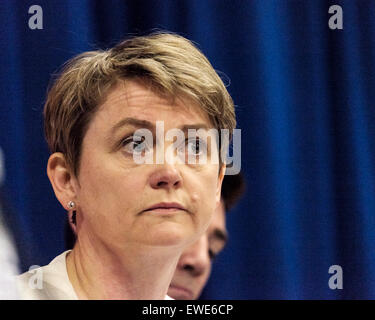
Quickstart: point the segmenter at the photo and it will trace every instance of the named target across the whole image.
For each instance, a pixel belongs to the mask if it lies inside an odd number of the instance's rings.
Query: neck
[[[67,258],[67,269],[69,278],[76,293],[79,299],[85,299],[140,300],[164,300],[166,295],[178,261],[180,253],[179,249],[173,248],[142,246],[128,246],[124,248],[112,250],[103,244],[96,244],[94,246],[84,239],[78,240],[74,248]]]

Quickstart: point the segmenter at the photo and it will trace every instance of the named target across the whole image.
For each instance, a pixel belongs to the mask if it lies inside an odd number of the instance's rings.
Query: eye
[[[193,155],[197,156],[207,152],[205,143],[202,139],[198,138],[195,138],[187,140],[186,144],[187,146],[187,151],[189,155]]]
[[[130,154],[133,154],[137,153],[141,154],[149,151],[150,147],[145,139],[145,137],[137,136],[132,136],[125,138],[121,143],[122,147],[124,151]]]

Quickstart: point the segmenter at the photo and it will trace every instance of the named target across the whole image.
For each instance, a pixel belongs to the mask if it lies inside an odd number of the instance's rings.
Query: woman
[[[18,285],[21,296],[26,299],[165,299],[179,257],[183,250],[201,236],[207,228],[215,207],[220,202],[220,190],[225,168],[224,162],[191,163],[184,161],[157,161],[156,154],[163,153],[174,142],[159,134],[158,124],[162,123],[165,131],[176,129],[185,132],[190,128],[234,129],[235,121],[233,103],[223,83],[202,53],[183,37],[171,34],[159,33],[124,41],[110,50],[83,53],[68,63],[49,91],[44,112],[46,138],[51,152],[47,167],[47,173],[58,200],[75,220],[76,243],[72,251],[66,251],[57,257],[48,265],[19,276]],[[203,153],[200,137],[184,140],[184,152],[199,157]],[[216,141],[211,140],[212,148],[207,148],[208,159],[220,150]],[[147,155],[154,160],[151,164],[134,161],[136,155]],[[140,129],[153,133],[151,141],[139,135]]]

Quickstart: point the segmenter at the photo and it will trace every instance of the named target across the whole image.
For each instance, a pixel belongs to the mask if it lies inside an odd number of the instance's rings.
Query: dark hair
[[[243,194],[245,190],[245,181],[243,176],[242,173],[238,173],[240,174],[232,175],[225,175],[224,178],[222,186],[221,195],[222,199],[224,202],[225,206],[225,210],[227,211],[231,210],[238,201]]]

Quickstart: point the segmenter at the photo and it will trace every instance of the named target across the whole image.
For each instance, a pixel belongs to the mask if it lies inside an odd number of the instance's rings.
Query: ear
[[[220,203],[221,197],[221,190],[222,184],[225,174],[226,169],[226,165],[225,163],[221,165],[219,172],[218,180],[217,185],[216,197],[216,201],[217,207]]]
[[[47,174],[51,183],[56,197],[62,206],[67,210],[72,210],[68,208],[68,201],[76,201],[77,189],[77,183],[76,179],[68,167],[64,154],[57,152],[59,153],[53,153],[49,158],[47,166]]]

